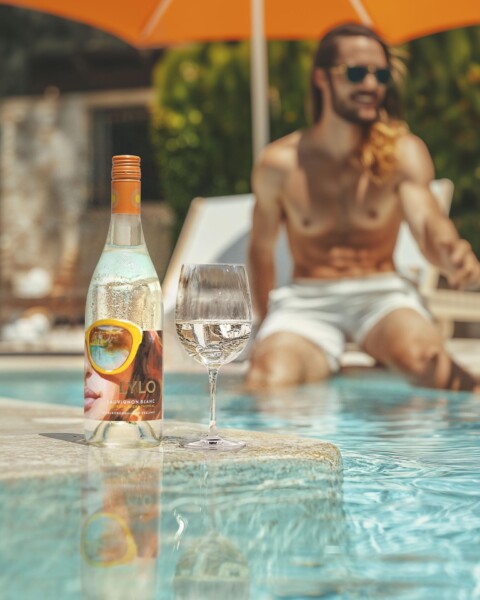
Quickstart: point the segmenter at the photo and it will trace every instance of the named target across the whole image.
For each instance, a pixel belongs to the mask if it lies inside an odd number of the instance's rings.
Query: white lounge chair
[[[225,262],[246,263],[254,198],[252,194],[210,198],[197,198],[193,200],[168,267],[163,284],[166,327],[166,335],[173,335],[173,322],[178,279],[182,263],[218,263]],[[394,255],[396,266],[399,272],[416,283],[427,305],[444,330],[451,332],[453,321],[480,321],[480,295],[475,292],[464,292],[437,289],[439,273],[422,255],[407,225],[403,223],[401,227]],[[282,228],[276,249],[277,285],[283,285],[291,279],[291,260],[285,232]],[[447,179],[432,181],[431,188],[443,211],[448,215],[453,192],[453,183]],[[167,367],[176,367],[175,363],[187,364],[177,341],[169,344],[178,347],[175,351],[167,349],[166,363]],[[170,361],[168,353],[176,355]]]

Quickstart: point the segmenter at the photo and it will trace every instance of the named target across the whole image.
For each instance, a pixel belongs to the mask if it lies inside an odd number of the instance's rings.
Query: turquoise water
[[[480,396],[415,389],[385,373],[339,377],[323,384],[257,397],[243,395],[239,377],[220,374],[218,396],[220,426],[289,433],[333,441],[341,450],[344,463],[343,480],[327,478],[307,463],[279,463],[273,467],[250,465],[241,472],[208,462],[181,471],[145,465],[144,489],[124,474],[121,479],[89,454],[88,477],[69,477],[51,481],[19,481],[0,485],[1,529],[7,533],[0,541],[0,589],[6,590],[7,598],[130,598],[133,591],[121,581],[135,581],[144,588],[138,598],[251,598],[260,600],[318,598],[480,599]],[[144,552],[144,560],[131,565],[100,569],[86,563],[81,551],[82,527],[109,490],[118,495],[118,488],[130,491],[130,505],[160,504],[161,510],[157,517],[139,512],[137,522],[150,524],[137,548],[149,548],[156,539],[157,553]],[[0,374],[0,396],[81,406],[83,382],[78,371],[55,376],[35,373],[20,376]],[[168,376],[166,384],[166,418],[208,423],[207,377],[197,375]]]

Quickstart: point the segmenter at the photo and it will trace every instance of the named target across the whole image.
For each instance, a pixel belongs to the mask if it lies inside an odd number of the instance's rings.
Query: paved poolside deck
[[[0,480],[28,477],[42,477],[83,472],[86,468],[86,457],[89,449],[83,438],[83,410],[79,408],[0,398],[0,411],[2,415],[0,422]],[[166,421],[161,446],[141,451],[162,454],[162,459],[174,465],[192,462],[204,461],[207,455],[220,462],[241,463],[298,459],[315,462],[321,467],[333,472],[341,469],[342,464],[340,452],[337,447],[330,443],[293,436],[237,430],[229,430],[227,435],[233,439],[240,439],[246,442],[246,448],[237,452],[223,452],[217,453],[189,451],[181,447],[180,443],[185,440],[196,439],[205,435],[205,427],[185,422]]]

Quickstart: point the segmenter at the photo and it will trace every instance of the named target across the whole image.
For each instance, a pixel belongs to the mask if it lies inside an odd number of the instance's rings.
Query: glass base
[[[239,450],[245,447],[245,442],[228,440],[227,440],[216,435],[214,436],[208,436],[197,441],[183,443],[182,447],[192,450],[211,451],[232,451]]]

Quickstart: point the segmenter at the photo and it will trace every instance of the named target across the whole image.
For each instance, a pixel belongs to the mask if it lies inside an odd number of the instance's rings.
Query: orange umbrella
[[[0,0],[0,3],[16,5],[54,14],[86,23],[109,32],[138,47],[149,47],[191,41],[205,41],[250,39],[252,30],[251,0],[133,0],[129,1],[93,0]],[[391,43],[399,43],[413,38],[448,29],[480,23],[480,2],[476,0],[400,0],[396,3],[389,0],[264,0],[265,34],[268,39],[316,39],[333,26],[346,21],[355,21],[370,24]]]
[[[316,39],[332,27],[346,21],[357,21],[372,26],[391,43],[399,43],[413,38],[448,29],[480,23],[480,0],[401,0],[394,2],[387,0],[129,0],[0,0],[1,3],[25,7],[80,21],[109,32],[138,47],[149,47],[174,44],[180,42],[252,39],[252,107],[254,142],[254,155],[268,142],[267,73],[265,39]]]

